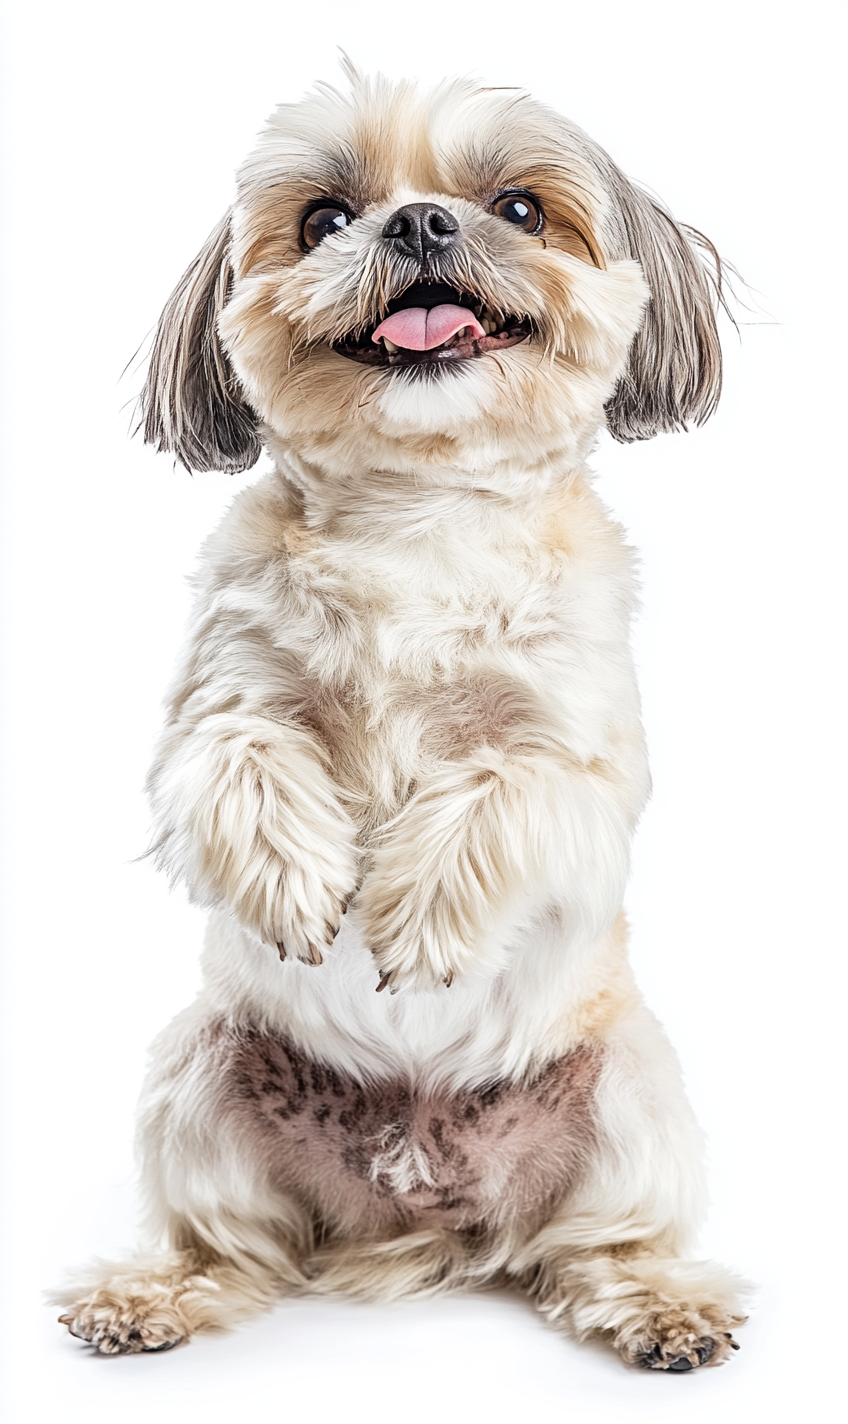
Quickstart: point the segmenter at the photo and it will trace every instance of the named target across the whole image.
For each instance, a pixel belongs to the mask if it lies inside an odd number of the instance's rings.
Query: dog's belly
[[[292,1194],[311,1209],[324,1228],[368,1236],[438,1225],[460,1229],[499,1224],[521,1217],[531,1221],[570,1189],[593,1143],[593,1102],[603,1051],[597,1046],[582,1046],[556,1062],[528,1085],[501,1084],[454,1094],[418,1093],[407,1083],[364,1085],[307,1059],[280,1040],[253,1030],[221,1030],[229,1039],[225,1053],[225,1099],[245,1149],[259,1152],[276,1187]]]

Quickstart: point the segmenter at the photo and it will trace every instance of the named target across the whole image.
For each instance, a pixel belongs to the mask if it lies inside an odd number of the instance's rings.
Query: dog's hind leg
[[[581,1180],[543,1228],[515,1256],[508,1270],[525,1283],[547,1318],[580,1339],[593,1334],[606,1338],[628,1364],[675,1373],[725,1361],[737,1346],[731,1331],[745,1319],[744,1302],[751,1288],[719,1264],[689,1259],[689,1253],[706,1208],[702,1139],[684,1095],[677,1061],[655,1019],[641,1006],[618,1025],[607,1041],[605,1066],[597,1087],[594,1143],[589,1149]]]
[[[120,1263],[98,1262],[76,1275],[51,1298],[65,1309],[60,1319],[72,1333],[107,1354],[165,1350],[203,1330],[223,1329],[270,1306],[280,1296],[307,1284],[301,1264],[313,1247],[310,1215],[274,1176],[262,1147],[241,1130],[238,1109],[239,1082],[234,1081],[232,1048],[239,1034],[223,1030],[197,1007],[180,1016],[160,1038],[141,1103],[139,1136],[150,1233],[157,1247]]]
[[[234,1261],[214,1256],[204,1244],[180,1251],[141,1254],[123,1263],[97,1261],[84,1273],[79,1273],[66,1288],[53,1294],[53,1301],[66,1307],[59,1319],[73,1335],[107,1354],[165,1351],[201,1331],[228,1328],[249,1315],[269,1307],[284,1288],[281,1272],[274,1272],[271,1261]]]

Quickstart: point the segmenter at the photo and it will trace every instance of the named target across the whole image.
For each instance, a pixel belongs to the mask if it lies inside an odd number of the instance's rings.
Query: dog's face
[[[423,96],[411,85],[369,81],[351,71],[348,95],[325,88],[297,105],[281,106],[238,176],[238,200],[180,284],[162,318],[145,397],[147,437],[194,468],[244,469],[257,459],[261,438],[338,478],[365,468],[483,481],[582,457],[604,418],[620,439],[640,438],[706,417],[717,400],[720,370],[710,283],[688,233],[630,183],[585,135],[517,90],[487,90],[459,80]]]

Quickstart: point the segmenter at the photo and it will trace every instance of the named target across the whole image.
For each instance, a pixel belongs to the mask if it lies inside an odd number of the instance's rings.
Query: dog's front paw
[[[358,898],[365,938],[374,955],[381,977],[380,986],[396,989],[405,985],[427,988],[448,984],[479,962],[487,938],[516,887],[518,863],[503,840],[504,805],[502,768],[489,765],[485,755],[473,762],[445,765],[426,787],[417,792],[398,815],[377,837],[371,867]]]
[[[420,885],[411,875],[404,884],[399,876],[377,876],[372,873],[366,880],[357,902],[362,919],[364,936],[372,952],[379,975],[378,991],[388,988],[393,993],[403,987],[426,989],[450,985],[455,977],[467,968],[473,956],[474,930],[462,918],[441,885],[427,897],[423,897]]]
[[[340,885],[329,885],[317,876],[307,878],[286,868],[280,872],[275,884],[266,887],[266,911],[252,925],[263,940],[276,948],[282,961],[291,956],[308,965],[319,966],[323,961],[323,950],[332,944],[340,928],[350,896]]]
[[[335,939],[353,891],[354,866],[350,855],[341,864],[334,862],[330,852],[320,857],[314,855],[297,863],[262,847],[246,868],[249,872],[231,880],[228,896],[230,906],[241,923],[279,954],[281,960],[296,959],[308,965],[320,965],[323,960],[323,950]]]

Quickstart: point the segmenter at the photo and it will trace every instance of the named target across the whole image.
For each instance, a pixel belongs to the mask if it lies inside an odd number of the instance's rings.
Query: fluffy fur
[[[687,1259],[704,1207],[702,1147],[673,1054],[631,979],[622,906],[631,837],[650,789],[628,633],[634,599],[632,555],[591,488],[585,462],[601,425],[625,441],[706,419],[719,397],[720,360],[714,313],[719,268],[701,262],[710,245],[632,185],[584,134],[522,93],[453,82],[428,93],[350,72],[348,92],[325,88],[277,111],[239,175],[236,201],[175,291],[161,319],[143,400],[145,437],[193,469],[248,469],[266,446],[275,470],[239,496],[205,550],[192,620],[150,780],[158,862],[211,911],[201,996],[157,1041],[141,1107],[140,1141],[152,1252],[122,1265],[101,1263],[62,1294],[69,1329],[105,1352],[161,1349],[267,1306],[279,1292],[308,1289],[386,1297],[510,1279],[534,1295],[548,1318],[577,1334],[604,1334],[626,1361],[673,1371],[724,1360],[742,1313],[740,1283],[720,1267]],[[445,283],[501,333],[441,365],[390,364],[367,340],[391,305],[421,281]],[[453,214],[457,237],[416,253],[386,233],[411,203]],[[304,251],[300,224],[321,201],[344,204],[347,224]],[[530,192],[542,215],[538,231],[523,230],[493,210],[498,193]]]

